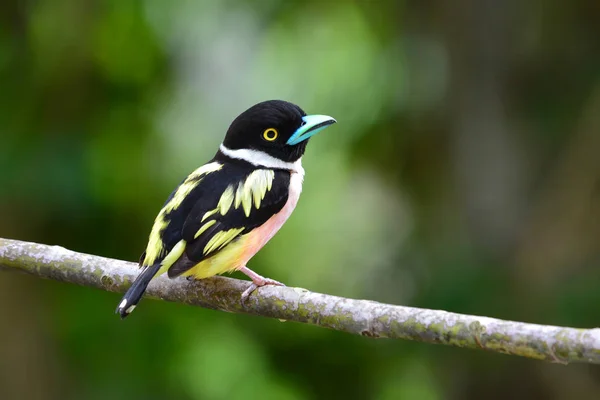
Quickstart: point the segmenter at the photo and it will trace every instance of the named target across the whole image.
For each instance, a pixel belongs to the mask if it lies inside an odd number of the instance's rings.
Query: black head
[[[323,116],[309,116],[297,105],[282,100],[271,100],[256,104],[238,116],[232,123],[229,128],[223,143],[225,147],[232,150],[247,149],[261,151],[283,161],[292,162],[298,160],[304,153],[309,137],[326,126],[335,122],[334,118]],[[319,124],[314,117],[320,117]]]

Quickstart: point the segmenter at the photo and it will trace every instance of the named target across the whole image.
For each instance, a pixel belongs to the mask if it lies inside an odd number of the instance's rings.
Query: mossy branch
[[[431,310],[391,305],[364,300],[356,300],[316,293],[297,288],[268,286],[260,288],[251,295],[246,305],[241,305],[240,295],[248,286],[250,282],[223,277],[217,277],[191,282],[184,279],[170,280],[162,275],[151,282],[146,293],[150,297],[231,312],[243,313],[306,323],[372,338],[395,338],[450,345],[464,348],[479,349],[560,363],[581,362],[600,364],[600,329],[579,329],[531,324]],[[4,239],[0,238],[0,269],[20,271],[40,277],[118,292],[124,292],[138,273],[137,264],[70,251],[61,247]]]

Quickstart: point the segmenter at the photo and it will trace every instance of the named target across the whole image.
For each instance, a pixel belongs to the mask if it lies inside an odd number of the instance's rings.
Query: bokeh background
[[[169,192],[183,177],[213,155],[233,117],[254,103],[275,98],[296,102],[308,112],[333,115],[340,122],[311,141],[303,163],[307,172],[303,196],[291,220],[250,264],[257,272],[293,285],[335,295],[539,323],[591,328],[600,325],[600,3],[596,0],[554,2],[506,0],[418,1],[175,1],[11,0],[0,3],[0,237],[35,241],[114,258],[138,260],[154,217]],[[378,341],[308,326],[148,300],[125,322],[113,314],[120,295],[3,272],[0,276],[0,399],[322,399],[600,399],[600,368],[586,365],[562,366],[495,354],[400,341]]]

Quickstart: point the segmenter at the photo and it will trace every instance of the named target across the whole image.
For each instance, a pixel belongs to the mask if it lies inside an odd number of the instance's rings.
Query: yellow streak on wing
[[[249,217],[252,206],[252,188],[247,186],[244,183],[242,194],[243,192],[243,196],[241,201],[246,217]]]
[[[264,190],[262,197],[264,199],[266,192],[271,190],[273,181],[274,181],[275,173],[273,170],[268,170],[265,178],[266,180],[266,187]]]
[[[204,222],[205,220],[218,212],[218,209],[216,208],[214,209],[209,211],[205,213],[201,220],[201,222]]]
[[[222,216],[226,215],[230,208],[234,200],[234,195],[233,188],[232,186],[228,186],[226,190],[223,193],[218,203],[217,208]]]
[[[185,250],[186,246],[186,240],[180,240],[167,255],[161,263],[161,267],[155,276],[159,276],[168,270],[181,256]]]
[[[203,253],[207,254],[215,250],[222,248],[230,242],[244,230],[244,228],[234,228],[229,230],[216,233],[209,241],[205,247]]]
[[[222,164],[216,162],[212,162],[201,166],[191,173],[177,189],[173,197],[161,210],[155,219],[154,223],[149,236],[149,240],[146,249],[146,256],[141,266],[148,266],[154,264],[159,257],[163,256],[164,250],[164,245],[162,239],[162,233],[169,224],[169,221],[165,220],[165,215],[179,207],[185,198],[200,182],[204,175],[220,170],[222,168]]]
[[[253,201],[255,201],[255,197],[259,194],[262,174],[257,173],[262,170],[256,170],[249,174],[247,178],[243,184],[243,192],[244,196],[242,200],[242,205],[246,211],[246,201],[250,209],[251,209]],[[245,213],[248,217],[249,211]]]
[[[233,190],[233,186],[229,186],[223,193],[220,198],[216,208],[205,213],[200,221],[202,222],[219,212],[223,216],[227,214],[233,203],[235,198],[235,195]]]
[[[215,209],[207,211],[202,217],[201,222],[202,222],[219,212],[223,216],[227,214],[232,206],[237,209],[242,206],[246,216],[249,217],[253,203],[257,210],[260,208],[261,202],[264,198],[267,191],[271,189],[274,178],[274,170],[259,169],[251,173],[244,182],[238,184],[237,188],[234,186],[228,186],[221,196]]]
[[[254,204],[257,210],[260,208],[261,201],[263,200],[265,195],[267,191],[267,186],[270,176],[269,172],[274,175],[273,171],[269,170],[260,170],[252,173],[248,178],[245,185],[249,185],[252,188]]]
[[[270,179],[267,180],[267,189],[265,190],[270,191],[272,188],[272,184],[274,180],[274,171],[270,170]]]
[[[254,189],[253,194],[254,205],[256,209],[259,209],[260,207],[261,202],[265,195],[266,191],[255,190]]]
[[[235,209],[239,208],[240,205],[242,200],[243,194],[243,185],[241,182],[238,186],[236,193],[235,199],[234,206]]]
[[[146,255],[143,261],[142,266],[148,266],[153,265],[157,258],[163,256],[164,248],[161,236],[162,231],[168,226],[168,221],[165,221],[163,216],[165,212],[161,211],[157,216],[154,223],[149,236],[149,240],[146,249]]]
[[[196,239],[210,227],[216,223],[216,220],[211,220],[201,226],[200,228],[197,232],[194,237],[194,239]]]
[[[183,201],[189,194],[201,181],[204,175],[220,170],[223,165],[216,162],[206,164],[200,167],[190,174],[178,188],[173,197],[165,206],[163,210],[169,212],[179,207]]]
[[[237,209],[241,203],[245,214],[248,218],[252,208],[252,203],[258,209],[268,190],[272,187],[272,183],[274,179],[274,170],[259,169],[251,173],[244,182],[239,184],[236,192],[235,207]]]

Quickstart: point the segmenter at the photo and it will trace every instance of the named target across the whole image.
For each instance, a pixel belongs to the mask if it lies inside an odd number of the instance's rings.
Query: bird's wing
[[[287,171],[266,169],[251,169],[231,180],[231,174],[226,171],[207,176],[201,185],[205,189],[185,219],[181,233],[181,237],[186,243],[184,254],[180,261],[174,263],[168,270],[168,277],[174,277],[180,275],[201,261],[216,254],[238,236],[249,232],[255,228],[260,226],[282,209],[287,201],[291,174]],[[218,176],[226,173],[227,179]]]
[[[149,238],[146,250],[142,255],[140,259],[140,267],[147,267],[158,263],[162,263],[166,256],[182,238],[182,231],[183,225],[187,216],[195,205],[198,198],[202,196],[205,190],[203,190],[205,179],[215,174],[219,174],[226,165],[215,161],[206,164],[197,169],[185,178],[175,190],[170,195],[155,219]]]

